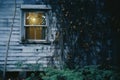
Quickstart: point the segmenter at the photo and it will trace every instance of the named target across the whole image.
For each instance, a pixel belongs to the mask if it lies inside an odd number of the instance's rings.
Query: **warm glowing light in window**
[[[26,31],[25,29],[26,35],[26,39],[31,40],[45,40],[46,38],[47,24],[46,25],[47,20],[46,22],[46,17],[45,13],[39,12],[26,12],[25,15],[25,23],[26,29],[25,27]]]
[[[30,13],[26,13],[26,25],[45,25],[46,23],[46,17],[44,13],[37,12],[39,13],[35,12],[37,13],[33,12],[28,12]]]
[[[31,19],[31,24],[36,24],[37,20],[36,22],[36,18],[31,18],[30,21]]]

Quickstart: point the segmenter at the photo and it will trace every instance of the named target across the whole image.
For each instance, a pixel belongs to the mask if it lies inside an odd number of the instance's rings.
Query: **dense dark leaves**
[[[44,0],[44,1],[52,6],[52,10],[55,14],[56,12],[57,20],[57,27],[60,34],[59,33],[60,37],[62,35],[63,37],[58,39],[60,39],[57,45],[61,46],[61,40],[62,38],[63,42],[62,48],[63,48],[67,51],[63,51],[64,56],[63,54],[62,56],[67,65],[72,67],[69,68],[75,68],[75,66],[84,67],[82,66],[93,64],[101,64],[105,62],[103,61],[108,61],[105,59],[110,58],[111,58],[112,54],[111,45],[112,40],[110,34],[111,36],[111,31],[110,18],[109,14],[105,11],[105,4],[104,0],[53,0]],[[71,56],[70,58],[67,56]]]
[[[76,64],[77,62],[77,65],[82,66],[92,64],[101,64],[105,62],[107,58],[110,58],[112,53],[111,48],[111,31],[111,27],[109,24],[109,17],[110,17],[104,10],[104,0],[69,0],[63,0],[65,1],[61,1],[60,6],[61,4],[61,11],[63,15],[61,16],[64,16],[60,19],[64,20],[61,22],[62,24],[61,28],[65,28],[66,32],[65,36],[64,34],[66,40],[63,42],[69,47],[69,51],[68,55],[72,56],[70,60],[68,59],[69,64]],[[76,56],[80,56],[81,59],[77,59],[79,61],[76,61],[76,58],[79,58]]]

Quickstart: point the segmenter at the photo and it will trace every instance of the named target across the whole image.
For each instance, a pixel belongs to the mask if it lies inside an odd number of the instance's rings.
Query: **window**
[[[47,23],[47,19],[46,21],[47,18],[45,13],[43,12],[25,12],[24,16],[24,20],[25,34],[26,39],[30,41],[31,40],[32,42],[32,40],[36,41],[34,40],[40,40],[38,41],[42,40],[46,40],[47,26],[48,28]]]
[[[48,29],[49,25],[48,20],[49,22],[48,18],[48,14],[51,8],[49,6],[41,5],[22,5],[21,8],[22,8],[21,23],[22,27],[21,28],[21,35],[22,41],[33,42],[46,42],[48,37]]]

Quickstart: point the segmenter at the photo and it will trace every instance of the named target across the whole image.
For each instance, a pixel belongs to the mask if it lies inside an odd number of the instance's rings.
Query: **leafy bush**
[[[46,69],[46,75],[42,77],[43,79],[44,80],[120,80],[120,73],[117,73],[112,70],[100,70],[96,67],[98,66],[85,66],[85,67],[78,70],[78,69],[71,70],[67,69],[62,70],[54,69]]]
[[[98,69],[98,67],[96,66],[85,66],[84,68],[71,70],[69,69],[60,70],[51,68],[46,68],[45,71],[46,74],[45,75],[41,73],[39,76],[33,76],[33,73],[32,76],[26,79],[27,80],[33,80],[34,77],[34,80],[40,80],[37,78],[42,78],[44,80],[120,80],[120,73],[118,72],[116,72],[112,70],[107,70],[103,69],[103,70]]]

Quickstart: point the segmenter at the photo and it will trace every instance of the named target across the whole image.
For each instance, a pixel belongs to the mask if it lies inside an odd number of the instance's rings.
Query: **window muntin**
[[[47,33],[46,35],[47,29],[47,17],[46,13],[42,12],[25,12],[24,16],[24,20],[25,34],[25,38],[30,41],[41,41],[46,40],[46,37]]]

